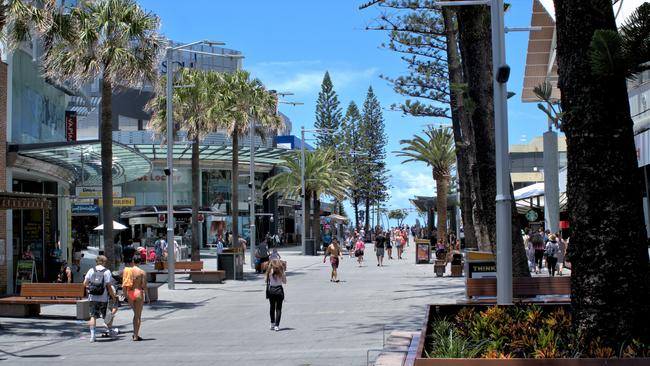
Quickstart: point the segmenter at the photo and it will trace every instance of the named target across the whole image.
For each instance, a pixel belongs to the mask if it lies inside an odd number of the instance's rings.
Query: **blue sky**
[[[381,12],[376,8],[357,10],[363,0],[291,0],[269,1],[258,0],[240,1],[190,0],[179,2],[152,0],[139,0],[141,6],[161,16],[161,32],[175,41],[190,42],[202,39],[220,40],[227,43],[226,47],[242,51],[245,55],[244,68],[250,71],[270,88],[296,93],[285,99],[306,103],[302,106],[281,105],[281,111],[292,119],[294,134],[299,135],[300,126],[311,127],[314,121],[315,104],[324,72],[329,70],[344,111],[350,101],[355,101],[361,108],[368,86],[372,86],[385,110],[384,115],[388,137],[388,165],[391,170],[391,199],[387,205],[392,208],[410,208],[408,199],[416,195],[434,195],[434,185],[430,170],[423,164],[413,163],[403,164],[391,153],[399,149],[399,140],[409,138],[423,130],[425,124],[441,122],[431,118],[404,117],[401,113],[387,110],[390,105],[405,100],[393,90],[379,75],[397,76],[405,72],[406,66],[397,54],[379,46],[388,39],[385,32],[364,30]],[[511,144],[543,134],[546,127],[545,117],[534,104],[520,103],[527,44],[528,32],[506,34],[507,61],[512,69],[508,89],[518,94],[509,100],[509,139]],[[506,26],[528,26],[531,18],[532,0],[513,0],[511,9],[505,17]]]

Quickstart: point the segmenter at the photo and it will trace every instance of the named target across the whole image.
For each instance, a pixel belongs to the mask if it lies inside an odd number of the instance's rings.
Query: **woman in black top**
[[[383,266],[384,250],[386,243],[386,238],[382,230],[379,230],[376,236],[375,241],[375,250],[377,258],[377,262],[378,260],[377,266]]]

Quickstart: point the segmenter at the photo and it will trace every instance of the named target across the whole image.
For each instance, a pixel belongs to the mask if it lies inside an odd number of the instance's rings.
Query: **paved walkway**
[[[103,360],[110,364],[140,363],[158,365],[187,364],[236,365],[366,365],[367,350],[382,348],[384,331],[420,329],[426,303],[452,303],[463,297],[463,278],[435,278],[432,265],[414,265],[414,245],[408,247],[404,260],[386,260],[385,267],[377,267],[372,246],[368,246],[366,261],[360,269],[353,258],[346,257],[341,261],[340,283],[329,283],[329,264],[322,264],[322,257],[302,257],[296,248],[281,250],[282,256],[288,263],[288,282],[280,332],[269,331],[268,303],[264,295],[264,282],[261,276],[247,271],[245,281],[228,281],[224,285],[193,284],[182,276],[177,276],[177,289],[171,292],[164,284],[159,290],[159,301],[145,307],[141,334],[146,340],[142,342],[132,342],[130,320],[132,313],[128,306],[123,306],[115,319],[122,332],[117,339],[101,339],[95,344],[88,343],[88,332],[85,322],[72,320],[75,310],[73,306],[42,306],[43,317],[32,319],[0,318],[0,360],[12,364],[89,365]],[[206,251],[204,260],[210,268],[215,262]],[[371,358],[378,353],[371,351]]]

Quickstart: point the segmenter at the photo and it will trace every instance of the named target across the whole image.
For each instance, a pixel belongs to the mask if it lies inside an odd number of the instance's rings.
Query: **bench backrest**
[[[81,299],[85,297],[85,286],[81,283],[23,283],[21,286],[21,290],[20,295],[29,298],[74,298]]]
[[[533,277],[513,278],[513,297],[533,297],[537,295],[571,295],[571,278],[568,276],[564,277]],[[496,282],[496,278],[468,278],[466,281],[466,293],[467,297],[495,297],[497,293]]]
[[[192,271],[201,270],[203,269],[203,261],[184,261],[180,262],[175,262],[175,270],[188,270]],[[163,262],[164,263],[164,267],[166,270],[167,266],[167,262]]]

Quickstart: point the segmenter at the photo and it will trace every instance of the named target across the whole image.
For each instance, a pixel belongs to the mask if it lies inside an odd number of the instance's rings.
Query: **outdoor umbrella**
[[[113,221],[113,229],[116,230],[123,230],[127,228],[127,227],[117,222]],[[98,226],[93,230],[100,231],[98,230],[103,230],[104,226],[103,224]]]

